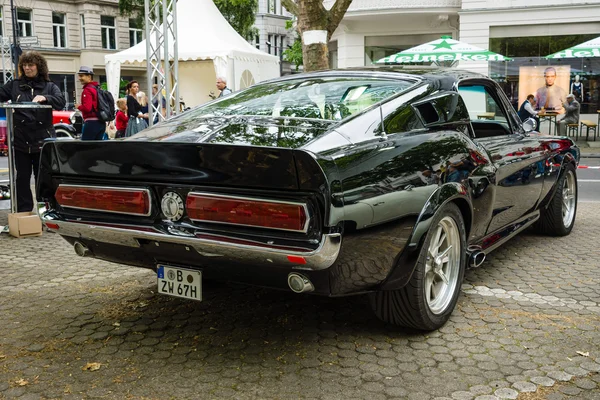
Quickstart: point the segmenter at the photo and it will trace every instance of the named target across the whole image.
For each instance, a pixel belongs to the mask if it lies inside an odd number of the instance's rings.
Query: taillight
[[[55,196],[57,202],[63,207],[125,214],[145,216],[149,216],[151,210],[150,195],[148,189],[130,188],[120,188],[68,185],[60,185],[56,191]]]
[[[306,232],[308,224],[308,216],[306,204],[302,203],[259,200],[260,199],[190,192],[187,197],[186,206],[188,215],[191,220],[196,221],[220,223],[259,227],[291,231]]]

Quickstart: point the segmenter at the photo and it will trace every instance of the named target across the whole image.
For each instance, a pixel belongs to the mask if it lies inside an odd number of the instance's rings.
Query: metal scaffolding
[[[152,125],[156,114],[159,122],[175,113],[180,111],[180,101],[178,79],[178,48],[177,27],[176,0],[145,0],[146,30],[146,52],[148,84],[147,92],[149,99],[149,124]],[[152,94],[152,85],[157,83],[158,89],[157,94]],[[161,112],[164,103],[165,117]]]
[[[11,49],[11,43],[9,37],[1,37],[0,48],[0,53],[1,59],[4,84],[13,79],[13,63]]]

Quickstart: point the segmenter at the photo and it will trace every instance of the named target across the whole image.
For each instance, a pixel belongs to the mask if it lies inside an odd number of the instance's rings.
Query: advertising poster
[[[533,94],[535,97],[534,109],[538,110],[542,108],[548,111],[552,111],[560,113],[565,113],[562,105],[566,100],[566,96],[569,92],[570,70],[570,66],[560,65],[562,66],[521,66],[519,70],[519,108],[523,103],[529,94]]]

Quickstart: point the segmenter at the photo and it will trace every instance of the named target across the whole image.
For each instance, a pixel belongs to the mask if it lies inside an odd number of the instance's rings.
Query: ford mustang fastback
[[[289,76],[265,82],[190,110],[122,141],[52,141],[43,146],[37,191],[38,211],[46,227],[66,239],[78,254],[156,271],[158,293],[201,301],[203,280],[215,279],[325,296],[368,295],[375,314],[388,323],[424,330],[438,329],[447,321],[455,307],[466,267],[479,267],[490,252],[527,228],[558,237],[570,234],[576,216],[578,147],[567,137],[545,136],[533,131],[534,121],[521,121],[497,83],[485,77],[461,71],[404,72],[385,69],[327,71]]]

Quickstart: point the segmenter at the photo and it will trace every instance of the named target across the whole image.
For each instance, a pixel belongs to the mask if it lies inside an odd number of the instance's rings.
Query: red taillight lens
[[[306,231],[308,217],[305,204],[300,203],[267,201],[237,197],[204,194],[198,193],[189,193],[186,202],[187,213],[191,220],[209,222],[233,224],[302,232]]]
[[[124,188],[112,188],[98,187],[80,186],[60,185],[55,194],[56,201],[63,207],[66,207],[98,211],[148,216],[150,213],[150,198],[148,189]]]

